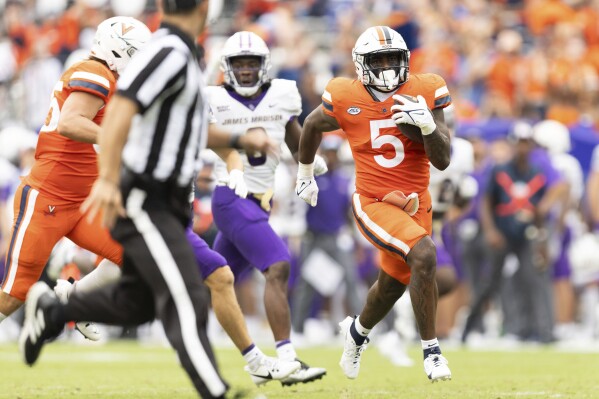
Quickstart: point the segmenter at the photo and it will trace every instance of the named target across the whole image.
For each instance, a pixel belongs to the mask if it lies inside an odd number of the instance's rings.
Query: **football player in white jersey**
[[[276,344],[276,350],[280,360],[297,360],[297,355],[290,339],[291,326],[287,290],[290,267],[290,256],[286,245],[268,223],[273,191],[275,170],[280,160],[280,154],[271,152],[251,156],[242,153],[244,164],[244,178],[249,192],[246,199],[238,197],[228,184],[231,177],[224,162],[216,161],[215,168],[217,183],[212,202],[214,220],[219,230],[214,246],[215,250],[225,256],[237,279],[253,267],[261,271],[266,279],[264,297],[265,310]],[[266,130],[269,138],[281,144],[286,143],[293,155],[297,153],[301,128],[297,119],[301,112],[301,99],[295,81],[269,78],[270,52],[263,40],[252,32],[237,32],[227,40],[222,51],[221,62],[225,85],[216,87],[209,87],[207,91],[209,103],[219,126],[240,135],[253,126],[260,126]],[[282,381],[283,385],[291,385],[321,379],[326,373],[326,369],[310,367],[302,362],[302,367]],[[316,174],[326,173],[326,163],[320,157]]]

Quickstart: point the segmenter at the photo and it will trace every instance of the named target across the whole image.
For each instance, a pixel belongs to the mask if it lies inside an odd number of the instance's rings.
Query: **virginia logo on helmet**
[[[145,24],[138,20],[131,17],[116,16],[108,19],[99,24],[94,39],[94,43],[91,50],[91,55],[96,58],[105,61],[110,69],[120,74],[122,73],[135,53],[141,49],[150,39],[151,33]]]
[[[134,26],[132,25],[127,25],[124,23],[122,23],[121,26],[122,30],[122,34],[123,36],[127,34],[130,30],[134,29]]]

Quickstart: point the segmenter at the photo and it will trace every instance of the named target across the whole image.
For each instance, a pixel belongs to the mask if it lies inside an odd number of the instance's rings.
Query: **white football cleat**
[[[362,345],[357,345],[350,333],[350,328],[355,319],[348,316],[346,319],[339,323],[340,333],[344,339],[344,350],[339,364],[347,378],[354,379],[358,377],[360,366],[361,354],[366,348],[369,341],[367,337]]]
[[[25,317],[19,340],[19,349],[26,364],[32,366],[37,360],[45,343],[50,341],[55,338],[62,332],[64,325],[54,325],[50,315],[52,308],[59,306],[60,302],[48,285],[44,282],[37,282],[28,290],[25,306]]]
[[[259,386],[273,380],[282,380],[301,368],[300,362],[296,361],[285,361],[267,356],[263,356],[257,366],[251,367],[249,364],[244,367],[244,370],[249,373],[252,380],[257,386]]]
[[[305,363],[298,359],[295,359],[302,365],[299,369],[292,373],[287,377],[281,380],[282,386],[291,386],[300,383],[306,383],[310,382],[315,381],[322,378],[327,373],[326,369],[322,368],[315,367],[311,367]]]
[[[448,362],[446,358],[442,355],[433,353],[428,355],[426,359],[424,359],[424,369],[426,374],[431,381],[432,382],[436,382],[442,380],[451,380],[451,372],[448,366]]]
[[[92,341],[99,341],[101,336],[100,332],[96,324],[92,322],[76,322],[75,325],[76,330],[80,332],[84,337]],[[59,300],[63,303],[66,303],[75,285],[69,281],[61,279],[58,279],[54,288],[54,291]]]
[[[73,289],[73,284],[70,282],[66,280],[62,279],[57,279],[56,284],[54,288],[54,291],[59,300],[64,304],[66,304],[71,292]]]
[[[75,329],[81,333],[84,337],[92,341],[96,341],[96,342],[100,340],[101,336],[99,329],[95,323],[91,322],[75,322]]]

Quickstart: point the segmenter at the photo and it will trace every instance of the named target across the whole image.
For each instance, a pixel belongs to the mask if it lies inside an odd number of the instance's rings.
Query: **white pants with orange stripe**
[[[411,249],[422,237],[432,234],[432,213],[430,193],[427,191],[419,194],[419,208],[415,216],[410,216],[397,206],[355,193],[352,200],[353,214],[359,229],[366,239],[379,249],[381,258],[381,268],[388,274],[405,285],[409,284],[411,272],[406,260]]]

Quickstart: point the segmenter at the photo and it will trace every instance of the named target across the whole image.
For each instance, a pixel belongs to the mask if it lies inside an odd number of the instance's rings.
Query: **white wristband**
[[[242,177],[243,177],[244,173],[242,170],[238,169],[233,169],[228,172],[229,176],[238,175]]]
[[[436,129],[437,127],[435,123],[433,123],[433,124],[429,126],[429,125],[426,126],[421,128],[421,131],[422,135],[429,135],[433,133]]]
[[[314,162],[313,162],[309,164],[304,164],[300,162],[298,162],[298,170],[297,177],[300,178],[310,178],[314,176]]]

